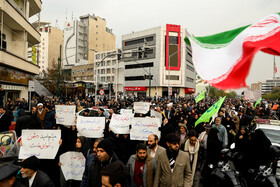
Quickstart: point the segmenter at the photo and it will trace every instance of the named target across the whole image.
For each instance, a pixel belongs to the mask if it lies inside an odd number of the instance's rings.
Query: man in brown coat
[[[156,134],[152,134],[148,136],[148,142],[147,155],[148,155],[152,158],[154,158],[157,162],[158,156],[161,152],[165,152],[165,148],[164,148],[159,145],[158,144],[158,136]]]
[[[179,149],[179,144],[180,138],[176,135],[173,133],[169,133],[171,134],[166,135],[165,140],[166,138],[166,143],[168,147],[165,152],[162,152],[159,156],[158,160],[157,161],[157,169],[153,187],[191,187],[192,185],[192,174],[190,166],[189,158],[188,154],[180,150]]]

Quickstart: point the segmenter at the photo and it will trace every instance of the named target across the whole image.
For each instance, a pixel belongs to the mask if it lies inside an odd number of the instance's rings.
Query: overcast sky
[[[117,47],[121,47],[121,36],[132,32],[133,31],[138,31],[168,24],[176,24],[180,25],[196,36],[201,36],[213,34],[243,26],[253,23],[272,13],[280,12],[280,0],[43,0],[41,15],[41,21],[51,21],[52,26],[56,26],[56,19],[60,29],[63,29],[63,25],[66,19],[71,20],[72,16],[77,19],[82,15],[89,14],[93,14],[106,19],[108,28],[112,29],[117,39]],[[263,81],[273,76],[273,56],[259,52],[255,57],[248,77],[246,81],[249,86],[252,82]],[[276,61],[278,68],[277,76],[280,76],[280,59],[276,56]]]

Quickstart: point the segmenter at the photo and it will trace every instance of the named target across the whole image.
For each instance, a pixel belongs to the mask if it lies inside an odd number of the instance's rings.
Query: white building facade
[[[190,46],[184,40],[187,34],[186,29],[182,29],[180,25],[175,25],[167,24],[166,26],[162,26],[128,34],[122,36],[122,47],[124,66],[124,89],[128,95],[134,94],[141,95],[152,96],[165,96],[169,95],[178,96],[186,96],[186,94],[193,94],[195,91],[195,86],[196,82],[195,77],[196,73],[192,61],[192,51]],[[153,77],[149,84],[149,73]],[[151,88],[149,92],[149,87]]]

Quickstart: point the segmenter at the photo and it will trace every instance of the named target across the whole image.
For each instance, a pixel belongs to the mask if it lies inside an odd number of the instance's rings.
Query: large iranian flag
[[[245,80],[249,72],[252,60],[256,52],[261,51],[274,55],[280,55],[280,14],[272,14],[254,24],[217,34],[203,37],[193,37],[191,36],[185,39],[186,42],[191,44],[192,50],[193,62],[196,70],[200,77],[213,86],[222,89],[236,89],[247,86]]]

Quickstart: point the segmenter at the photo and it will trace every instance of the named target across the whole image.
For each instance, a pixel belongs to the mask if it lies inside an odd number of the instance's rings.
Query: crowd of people
[[[12,102],[9,98],[4,106],[0,106],[0,132],[14,128],[19,138],[23,129],[61,129],[61,138],[59,150],[55,159],[39,159],[34,156],[27,159],[20,163],[21,169],[14,165],[5,165],[6,174],[1,174],[2,169],[0,167],[0,184],[8,181],[15,186],[33,186],[44,177],[44,181],[37,186],[71,186],[117,186],[138,187],[179,186],[198,186],[202,183],[207,171],[205,166],[210,163],[215,165],[220,157],[222,148],[227,148],[235,142],[235,150],[244,156],[241,166],[242,170],[257,167],[259,163],[268,161],[267,150],[271,144],[261,130],[249,133],[256,118],[271,119],[278,119],[280,115],[279,107],[275,108],[279,103],[264,100],[255,107],[254,103],[240,99],[226,99],[215,117],[208,122],[199,123],[195,127],[195,123],[206,110],[218,100],[206,98],[196,104],[194,97],[181,97],[169,99],[164,97],[154,98],[137,97],[114,100],[100,99],[95,103],[92,97],[80,98],[76,97],[63,98],[33,97],[31,103],[31,113],[26,112],[28,105],[24,99]],[[162,114],[162,123],[160,129],[160,137],[151,133],[146,141],[130,140],[130,134],[116,134],[110,130],[109,126],[112,115],[120,113],[120,109],[133,108],[133,102],[150,102],[150,110],[154,110]],[[104,108],[110,109],[104,132],[104,137],[96,139],[77,136],[77,126],[65,126],[56,123],[55,105],[76,105],[76,112],[84,110],[83,116],[88,116],[90,106],[103,106],[98,109],[98,116],[104,117]],[[59,156],[68,151],[82,152],[86,159],[85,170],[81,181],[71,180],[66,181],[60,167]],[[150,112],[143,114],[134,113],[134,117],[150,117]],[[29,179],[22,182],[18,178],[19,170],[23,178]],[[11,121],[15,121],[15,127],[11,127]],[[18,155],[18,149],[11,154]]]

